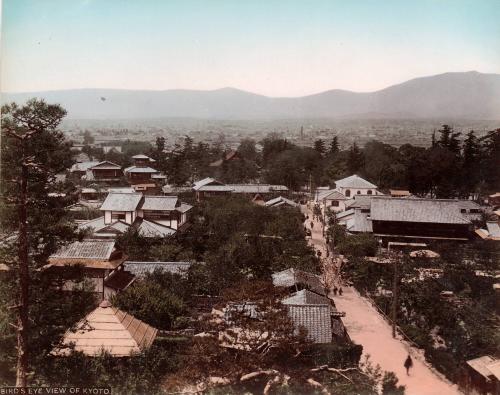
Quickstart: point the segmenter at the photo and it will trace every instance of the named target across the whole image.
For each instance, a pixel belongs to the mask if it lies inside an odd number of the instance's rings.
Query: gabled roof
[[[98,169],[107,170],[111,170],[120,169],[121,171],[121,166],[109,161],[102,161],[93,166],[89,168],[89,170]]]
[[[88,239],[80,242],[78,241],[63,247],[51,256],[50,258],[61,258],[78,259],[82,258],[87,259],[97,259],[106,260],[110,259],[112,253],[115,247],[115,241],[107,241]]]
[[[204,186],[211,185],[224,185],[224,184],[218,181],[213,178],[209,177],[206,178],[198,181],[193,184],[193,189],[195,190],[199,190],[199,188]]]
[[[126,261],[123,266],[125,270],[133,274],[138,277],[144,277],[147,273],[152,273],[157,270],[162,271],[168,272],[174,274],[185,274],[192,264],[191,262],[148,262],[130,261]]]
[[[292,207],[297,207],[300,205],[299,204],[293,201],[288,199],[281,196],[278,197],[270,200],[266,202],[265,201],[265,206],[272,207],[277,207],[283,205],[288,205]]]
[[[317,201],[326,200],[346,200],[347,198],[341,193],[335,190],[324,190],[326,191],[321,191],[317,196]]]
[[[289,268],[280,272],[272,273],[272,281],[275,286],[288,287],[292,287],[296,285],[301,285],[314,292],[320,295],[326,295],[325,288],[319,276],[314,274],[293,268]]]
[[[86,172],[87,169],[91,168],[96,165],[100,163],[101,162],[95,161],[84,161],[86,162],[81,162],[73,164],[70,170],[70,172],[74,172],[78,171],[82,172]]]
[[[307,338],[314,343],[331,343],[333,333],[332,329],[331,308],[329,305],[323,304],[297,304],[288,304],[288,313],[296,328],[303,328],[307,330]]]
[[[378,187],[377,186],[362,178],[355,174],[340,180],[334,182],[337,188],[354,188],[365,189],[363,188],[371,189],[375,189]]]
[[[370,209],[371,205],[371,200],[373,196],[374,195],[355,195],[354,198],[346,202],[346,208],[353,208]]]
[[[68,355],[70,352],[70,345],[73,344],[76,351],[80,351],[89,356],[98,356],[102,351],[106,351],[114,357],[125,357],[150,347],[156,337],[158,330],[139,320],[129,314],[114,307],[107,301],[103,301],[100,305],[76,325],[75,331],[68,330],[64,336],[61,347],[54,350],[54,355]]]
[[[144,200],[140,206],[140,209],[144,210],[161,211],[171,211],[175,210],[178,203],[178,199],[177,196],[144,196]]]
[[[356,209],[353,218],[348,219],[346,223],[346,227],[347,231],[351,232],[360,233],[372,233],[373,231],[372,222],[370,218],[368,213],[363,213],[360,209]]]
[[[128,212],[136,210],[143,197],[142,193],[117,193],[113,192],[108,194],[105,200],[100,209],[102,211],[126,211]]]
[[[135,277],[133,274],[123,270],[114,270],[110,276],[106,278],[104,282],[104,287],[111,288],[117,291],[122,291],[126,289],[134,281]]]
[[[497,361],[495,359],[487,355],[470,360],[466,361],[467,364],[477,372],[486,378],[489,378],[494,375],[488,367],[488,366],[493,364]]]
[[[159,173],[159,171],[148,166],[143,167],[135,166],[129,166],[131,167],[127,167],[124,171],[126,173]]]
[[[178,211],[182,213],[184,213],[192,209],[193,207],[193,206],[183,202],[181,202],[180,206],[176,207],[176,211]]]
[[[155,160],[143,154],[140,154],[132,156],[133,159],[147,159],[152,162],[155,162]]]
[[[378,221],[412,222],[427,223],[458,224],[471,224],[470,220],[464,217],[460,212],[460,207],[456,200],[436,199],[414,199],[383,197],[377,197],[371,198],[371,221]]]
[[[150,220],[142,219],[137,221],[138,225],[137,226],[137,230],[140,235],[146,237],[163,237],[170,236],[176,233],[175,229],[169,227]]]
[[[282,300],[282,304],[293,304],[297,305],[314,304],[325,304],[331,306],[330,299],[324,296],[319,295],[306,289],[303,289]]]

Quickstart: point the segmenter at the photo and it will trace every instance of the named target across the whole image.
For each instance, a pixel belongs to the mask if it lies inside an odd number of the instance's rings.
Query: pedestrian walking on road
[[[342,296],[343,292],[342,288],[340,286],[339,291],[339,296]]]
[[[338,290],[336,286],[333,288],[333,289],[334,296],[338,296],[337,295]]]
[[[412,366],[413,366],[413,362],[411,357],[409,354],[408,356],[404,363],[404,367],[406,368],[407,374],[408,375],[409,375],[409,371]]]
[[[313,229],[314,224],[312,220],[311,223],[311,229]]]

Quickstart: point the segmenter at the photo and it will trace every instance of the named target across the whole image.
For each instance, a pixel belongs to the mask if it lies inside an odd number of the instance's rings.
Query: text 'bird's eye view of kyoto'
[[[0,395],[500,395],[500,0],[0,0]]]

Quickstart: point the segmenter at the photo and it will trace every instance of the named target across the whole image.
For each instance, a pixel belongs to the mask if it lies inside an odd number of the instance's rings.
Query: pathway
[[[391,327],[372,305],[368,300],[364,298],[352,287],[343,287],[343,296],[333,296],[337,309],[346,313],[343,321],[349,335],[354,342],[363,345],[363,354],[369,354],[372,363],[377,364],[385,371],[392,371],[397,375],[400,384],[406,385],[406,395],[445,395],[460,394],[456,386],[451,383],[428,364],[420,350],[413,348],[401,338],[393,339]],[[325,241],[322,235],[322,226],[318,221],[314,221],[310,243],[325,256]],[[413,366],[408,377],[403,364],[409,352],[413,360]],[[326,279],[330,284],[333,278],[332,269],[327,267],[324,274]],[[312,212],[302,205],[303,212],[310,217],[305,225],[310,228]]]

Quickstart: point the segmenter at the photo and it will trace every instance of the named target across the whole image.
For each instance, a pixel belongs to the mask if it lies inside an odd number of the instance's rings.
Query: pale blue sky
[[[500,0],[301,0],[181,0],[3,0],[2,21],[2,90],[11,92],[79,88],[167,89],[175,88],[214,89],[229,86],[273,96],[297,96],[337,88],[359,91],[375,90],[416,77],[451,71],[476,71],[500,73]]]

